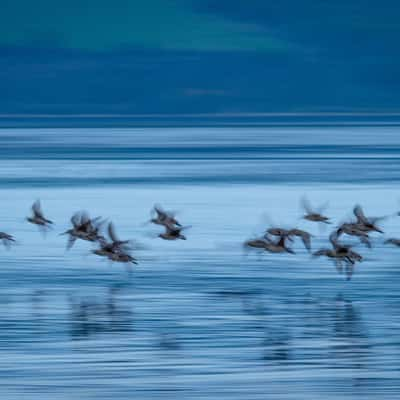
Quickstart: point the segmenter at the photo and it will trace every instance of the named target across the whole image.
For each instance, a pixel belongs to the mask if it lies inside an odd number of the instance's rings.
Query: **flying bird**
[[[68,235],[67,250],[71,249],[77,239],[93,242],[97,241],[103,238],[100,232],[102,227],[106,221],[99,217],[91,219],[86,211],[74,213],[70,220],[73,227],[60,235]]]
[[[332,245],[332,248],[327,248],[321,249],[313,253],[313,257],[319,257],[324,256],[329,258],[333,260],[335,264],[336,268],[338,272],[342,272],[343,268],[343,263],[345,264],[345,268],[346,276],[347,280],[350,280],[353,274],[354,270],[354,263],[362,261],[362,256],[358,253],[352,250],[350,245],[344,245],[339,243],[337,234],[334,230],[329,237],[329,239]]]
[[[0,240],[1,240],[4,247],[8,248],[13,244],[15,243],[15,240],[13,236],[8,234],[4,232],[0,232]]]
[[[165,225],[165,232],[162,233],[158,235],[161,238],[165,240],[178,240],[176,239],[186,240],[186,236],[184,236],[181,232],[191,227],[189,226],[184,227],[180,226],[177,226]]]
[[[353,212],[357,219],[357,224],[361,230],[368,232],[373,231],[380,233],[383,233],[382,229],[376,225],[378,221],[385,219],[387,217],[371,217],[367,218],[364,213],[360,205],[356,205],[353,210]]]
[[[322,223],[329,224],[331,223],[328,217],[322,214],[323,210],[327,207],[324,205],[315,210],[312,207],[310,203],[306,197],[301,198],[301,204],[305,212],[303,216],[303,218],[309,221]]]
[[[46,228],[50,227],[53,223],[52,221],[46,218],[45,217],[42,210],[40,200],[36,200],[33,204],[31,208],[32,210],[32,215],[29,217],[27,217],[27,221],[33,224],[37,225],[41,227]]]
[[[157,205],[155,205],[152,211],[153,215],[156,214],[150,221],[151,222],[158,225],[162,225],[164,226],[168,225],[172,226],[174,225],[181,226],[181,225],[176,219],[173,213],[163,210],[161,206]]]

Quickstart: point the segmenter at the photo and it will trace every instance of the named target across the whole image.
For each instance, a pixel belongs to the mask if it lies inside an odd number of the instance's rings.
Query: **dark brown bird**
[[[313,253],[313,256],[316,257],[325,256],[332,259],[338,272],[341,273],[343,269],[342,261],[343,262],[345,263],[347,280],[350,280],[353,273],[353,269],[354,261],[348,257],[347,258],[345,254],[342,254],[336,250],[334,249],[321,249]]]
[[[329,239],[333,247],[339,256],[344,256],[349,262],[353,261],[354,262],[361,262],[363,258],[360,254],[352,250],[352,246],[351,245],[347,245],[339,242],[339,237],[335,231],[334,230],[329,237]]]
[[[289,237],[290,230],[288,229],[277,227],[271,227],[266,230],[266,234],[267,236],[270,235],[282,237]]]
[[[311,239],[312,235],[309,233],[305,231],[300,229],[294,228],[289,231],[289,236],[293,236],[300,237],[305,247],[308,251],[311,251]]]
[[[27,221],[33,224],[39,225],[39,226],[48,228],[49,226],[54,223],[49,219],[45,218],[42,210],[40,200],[36,200],[33,204],[31,208],[32,208],[32,216],[28,217],[27,216]]]
[[[183,227],[181,226],[178,227],[169,225],[165,225],[165,226],[166,231],[158,235],[161,238],[165,240],[178,240],[176,239],[186,240],[186,235],[185,237],[182,233],[181,234],[182,230],[190,228],[190,226]]]
[[[244,243],[244,246],[247,247],[258,249],[273,253],[281,253],[285,252],[289,253],[294,254],[294,251],[286,246],[285,240],[288,237],[279,237],[277,241],[272,240],[269,236],[265,235],[263,238],[253,239],[249,240]]]
[[[357,223],[351,222],[349,223],[344,223],[339,226],[336,232],[336,233],[338,237],[343,234],[346,234],[350,236],[354,236],[358,238],[359,239],[361,243],[365,244],[368,248],[371,248],[371,244],[369,236],[367,231],[363,230],[361,225]]]
[[[107,230],[110,241],[108,241],[103,237],[99,238],[98,241],[101,247],[92,251],[95,255],[106,257],[110,260],[115,262],[128,263],[132,263],[137,264],[136,259],[128,253],[131,249],[131,241],[127,240],[120,240],[116,233],[114,224],[110,222]]]
[[[4,232],[0,232],[0,239],[5,247],[8,248],[13,244],[15,243],[15,240],[13,236],[8,234]]]
[[[315,222],[319,222],[327,224],[330,224],[329,218],[323,215],[322,213],[323,209],[324,211],[325,205],[316,210],[313,209],[310,203],[306,197],[301,198],[301,204],[305,212],[303,216],[303,218],[309,221]]]
[[[123,252],[119,252],[117,253],[111,253],[108,257],[111,261],[125,263],[129,263],[138,264],[135,258],[133,257],[129,254]]]
[[[181,226],[181,225],[176,219],[173,213],[163,210],[160,205],[155,205],[152,211],[154,213],[155,211],[156,215],[156,216],[151,219],[150,222],[154,223],[154,224],[166,226],[167,225],[172,226],[174,225]]]
[[[91,220],[89,216],[86,212],[82,211],[83,212],[78,212],[73,215],[70,220],[73,227],[60,235],[68,235],[67,249],[71,249],[77,239],[93,242],[98,241],[104,238],[100,233],[102,227],[106,221],[101,219],[101,217],[97,217],[92,219]]]
[[[354,269],[354,263],[362,261],[362,256],[356,252],[351,249],[351,246],[339,243],[337,233],[333,231],[329,238],[332,245],[332,249],[324,248],[326,249],[321,249],[313,253],[314,258],[315,257],[325,256],[334,260],[335,265],[338,272],[342,272],[343,268],[342,264],[344,261],[347,281],[351,279]]]
[[[116,233],[114,224],[111,222],[109,222],[107,231],[110,239],[109,243],[104,237],[99,238],[100,249],[94,250],[94,253],[98,255],[109,256],[110,254],[127,252],[127,251],[131,250],[131,241],[127,240],[120,240]]]
[[[126,263],[131,263],[138,264],[135,258],[129,254],[127,250],[123,250],[122,248],[116,248],[112,246],[114,244],[103,241],[99,241],[100,248],[93,250],[93,254],[100,256],[105,257],[112,261]]]
[[[277,241],[273,241],[272,239],[267,236],[264,236],[265,242],[266,240],[265,250],[272,253],[282,253],[286,252],[291,254],[295,254],[295,253],[291,248],[287,247],[286,243],[287,237],[283,236],[279,237]]]
[[[265,249],[268,242],[266,240],[262,239],[253,239],[246,241],[244,244],[244,246],[254,248],[261,249]]]
[[[383,233],[382,229],[376,225],[378,221],[385,219],[387,217],[371,217],[367,218],[364,213],[360,205],[356,205],[353,210],[353,212],[357,219],[357,226],[358,224],[360,230],[362,230],[366,232],[374,231],[376,232]]]
[[[291,241],[293,241],[293,236],[298,237],[300,237],[306,249],[309,251],[311,250],[311,239],[312,235],[309,233],[303,230],[295,228],[291,229],[279,228],[269,228],[266,232],[266,236],[271,235],[281,237],[283,237]]]

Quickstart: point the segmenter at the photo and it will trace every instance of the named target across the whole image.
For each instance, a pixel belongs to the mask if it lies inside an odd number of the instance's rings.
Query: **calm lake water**
[[[400,210],[400,142],[399,127],[366,127],[147,129],[2,129],[0,133],[0,229],[14,235],[19,242],[12,250],[0,249],[0,398],[8,400],[109,399],[230,399],[394,399],[400,391],[400,249],[382,244],[387,237],[400,237],[400,217],[387,219],[383,224],[385,235],[374,235],[372,250],[357,246],[366,260],[356,268],[351,282],[339,275],[328,259],[312,259],[297,241],[294,255],[243,254],[242,242],[267,228],[269,220],[286,227],[296,226],[313,232],[313,250],[327,245],[329,231],[301,219],[300,198],[305,194],[315,206],[330,201],[326,213],[337,223],[350,217],[353,204],[360,202],[368,215],[390,215]],[[65,251],[66,238],[58,234],[68,229],[71,213],[83,209],[113,220],[121,237],[135,239],[140,245],[135,255],[140,263],[130,271],[120,264],[111,265],[90,253],[90,244],[78,241],[71,251]],[[146,224],[154,202],[176,211],[181,224],[192,226],[187,232],[188,241],[166,242],[156,237],[161,228]],[[44,236],[24,220],[34,199],[40,198],[46,215],[55,221],[54,229]]]

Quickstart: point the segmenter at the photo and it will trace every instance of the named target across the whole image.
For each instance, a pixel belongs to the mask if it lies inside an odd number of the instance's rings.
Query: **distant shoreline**
[[[228,113],[192,114],[0,114],[0,128],[38,128],[101,127],[114,127],[118,128],[143,127],[251,127],[320,126],[400,126],[400,112],[282,112],[260,113]]]

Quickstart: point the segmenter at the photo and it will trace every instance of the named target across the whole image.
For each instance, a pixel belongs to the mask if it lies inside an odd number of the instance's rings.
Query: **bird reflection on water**
[[[70,297],[70,334],[72,339],[84,339],[96,335],[106,333],[117,333],[130,332],[133,328],[133,313],[130,307],[121,304],[118,298],[119,287],[112,287],[108,289],[108,293],[104,300],[100,301],[89,298],[82,298]]]
[[[334,343],[332,346],[332,354],[338,364],[337,367],[341,365],[343,366],[347,365],[353,368],[360,369],[365,367],[367,363],[367,359],[370,349],[367,330],[362,320],[361,311],[358,307],[354,306],[352,302],[348,300],[344,300],[342,296],[338,296],[331,316],[333,325],[333,331]]]
[[[238,305],[246,324],[242,329],[242,334],[245,338],[252,330],[255,338],[259,337],[260,358],[267,368],[296,366],[306,361],[310,365],[314,365],[320,368],[328,369],[341,367],[355,370],[367,368],[371,349],[367,330],[362,318],[362,312],[360,307],[347,300],[340,294],[330,299],[320,299],[310,294],[287,299],[272,297],[265,291],[224,290],[215,293],[217,301],[230,302]]]
[[[268,330],[266,337],[262,344],[264,348],[264,351],[262,357],[263,361],[269,364],[273,363],[284,364],[291,359],[292,355],[291,354],[290,344],[291,339],[289,331],[286,327],[282,326],[283,327]]]

